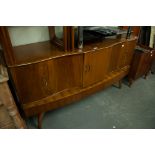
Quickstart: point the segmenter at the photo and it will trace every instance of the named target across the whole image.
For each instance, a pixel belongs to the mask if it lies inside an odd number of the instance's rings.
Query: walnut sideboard
[[[4,53],[7,64],[14,87],[14,90],[26,117],[37,115],[39,122],[39,127],[41,127],[41,123],[42,113],[55,109],[74,102],[83,98],[95,92],[105,88],[119,81],[128,74],[132,57],[136,43],[137,39],[135,36],[131,36],[130,40],[125,38],[106,39],[100,42],[93,43],[85,45],[82,50],[75,50],[71,52],[65,52],[53,44],[49,41],[14,47],[12,47],[11,51],[14,59],[6,54],[5,55],[5,51],[10,50],[10,46],[5,46],[5,40],[3,44],[4,46]],[[3,33],[3,38],[7,37],[7,33]]]

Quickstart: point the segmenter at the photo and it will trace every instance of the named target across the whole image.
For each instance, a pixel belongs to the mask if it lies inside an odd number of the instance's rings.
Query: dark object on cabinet
[[[132,29],[131,25],[130,27],[129,25],[126,37],[127,39],[130,38]]]
[[[130,25],[132,34],[136,35],[134,36],[139,36],[140,30],[140,26],[131,26]],[[121,29],[128,30],[129,26],[120,26]]]
[[[147,76],[150,70],[151,70],[152,64],[154,60],[155,54],[155,50],[151,48],[141,45],[140,47],[139,45],[139,47],[135,49],[134,55],[131,66],[130,71],[128,76],[129,82],[129,86],[131,86],[132,82],[140,77],[144,76],[145,80]]]
[[[122,29],[119,27],[102,26],[78,26],[78,30],[80,30],[80,33],[78,33],[78,39],[78,41],[80,37],[80,43],[82,39],[83,44],[88,43],[90,43],[104,40],[105,39],[110,37],[114,37],[118,38],[127,35],[127,31]],[[129,33],[128,32],[129,37],[131,33]],[[77,38],[76,35],[75,34],[75,38]],[[130,32],[130,30],[128,31]]]
[[[33,43],[28,45],[24,45],[12,48],[12,53],[6,48],[4,51],[8,54],[12,54],[14,56],[15,60],[10,63],[8,58],[6,56],[8,68],[10,71],[13,83],[14,83],[16,95],[18,96],[20,104],[24,112],[27,117],[35,115],[38,115],[38,127],[41,128],[41,122],[44,112],[64,106],[87,96],[95,92],[105,88],[119,81],[128,74],[133,53],[136,44],[137,38],[132,35],[130,39],[122,38],[112,38],[106,39],[100,42],[97,42],[85,45],[82,50],[76,49],[72,51],[65,52],[56,46],[51,44],[52,43],[48,41],[39,43]],[[3,41],[3,39],[7,33],[4,33],[1,37]],[[3,31],[4,29],[0,30]]]

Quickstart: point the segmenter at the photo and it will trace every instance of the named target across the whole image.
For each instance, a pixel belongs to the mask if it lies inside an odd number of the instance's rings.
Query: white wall
[[[14,27],[8,27],[8,30],[10,35],[11,41],[13,46],[23,45],[32,43],[45,41],[49,40],[49,34],[48,27],[44,26],[31,26],[25,27],[27,26],[20,27],[16,26]],[[58,36],[60,36],[62,31],[62,27],[57,27],[56,29],[56,34],[57,32]]]
[[[48,27],[39,27],[41,26],[35,27],[32,26],[28,27],[20,27],[14,26],[16,27],[9,27],[8,30],[10,35],[11,41],[13,46],[22,45],[32,43],[44,41],[50,40],[49,39]]]

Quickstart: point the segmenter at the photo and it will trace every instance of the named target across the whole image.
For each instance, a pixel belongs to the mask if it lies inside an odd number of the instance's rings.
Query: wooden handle
[[[90,71],[90,65],[88,64],[86,65],[85,66],[85,71],[86,73]]]

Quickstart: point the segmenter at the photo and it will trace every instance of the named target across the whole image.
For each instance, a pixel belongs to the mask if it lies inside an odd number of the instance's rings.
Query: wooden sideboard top
[[[9,67],[23,66],[24,65],[36,63],[43,61],[44,61],[59,57],[66,56],[88,52],[94,50],[108,47],[118,43],[126,41],[126,39],[124,38],[116,39],[112,39],[108,38],[110,39],[106,39],[100,42],[91,43],[91,44],[84,45],[84,47],[81,52],[79,49],[75,49],[74,51],[70,52],[64,52],[63,49],[60,48],[54,45],[49,41],[34,43],[25,45],[17,46],[13,48],[15,59],[15,64]],[[128,40],[130,40],[137,39],[135,38],[137,37],[133,36]]]

